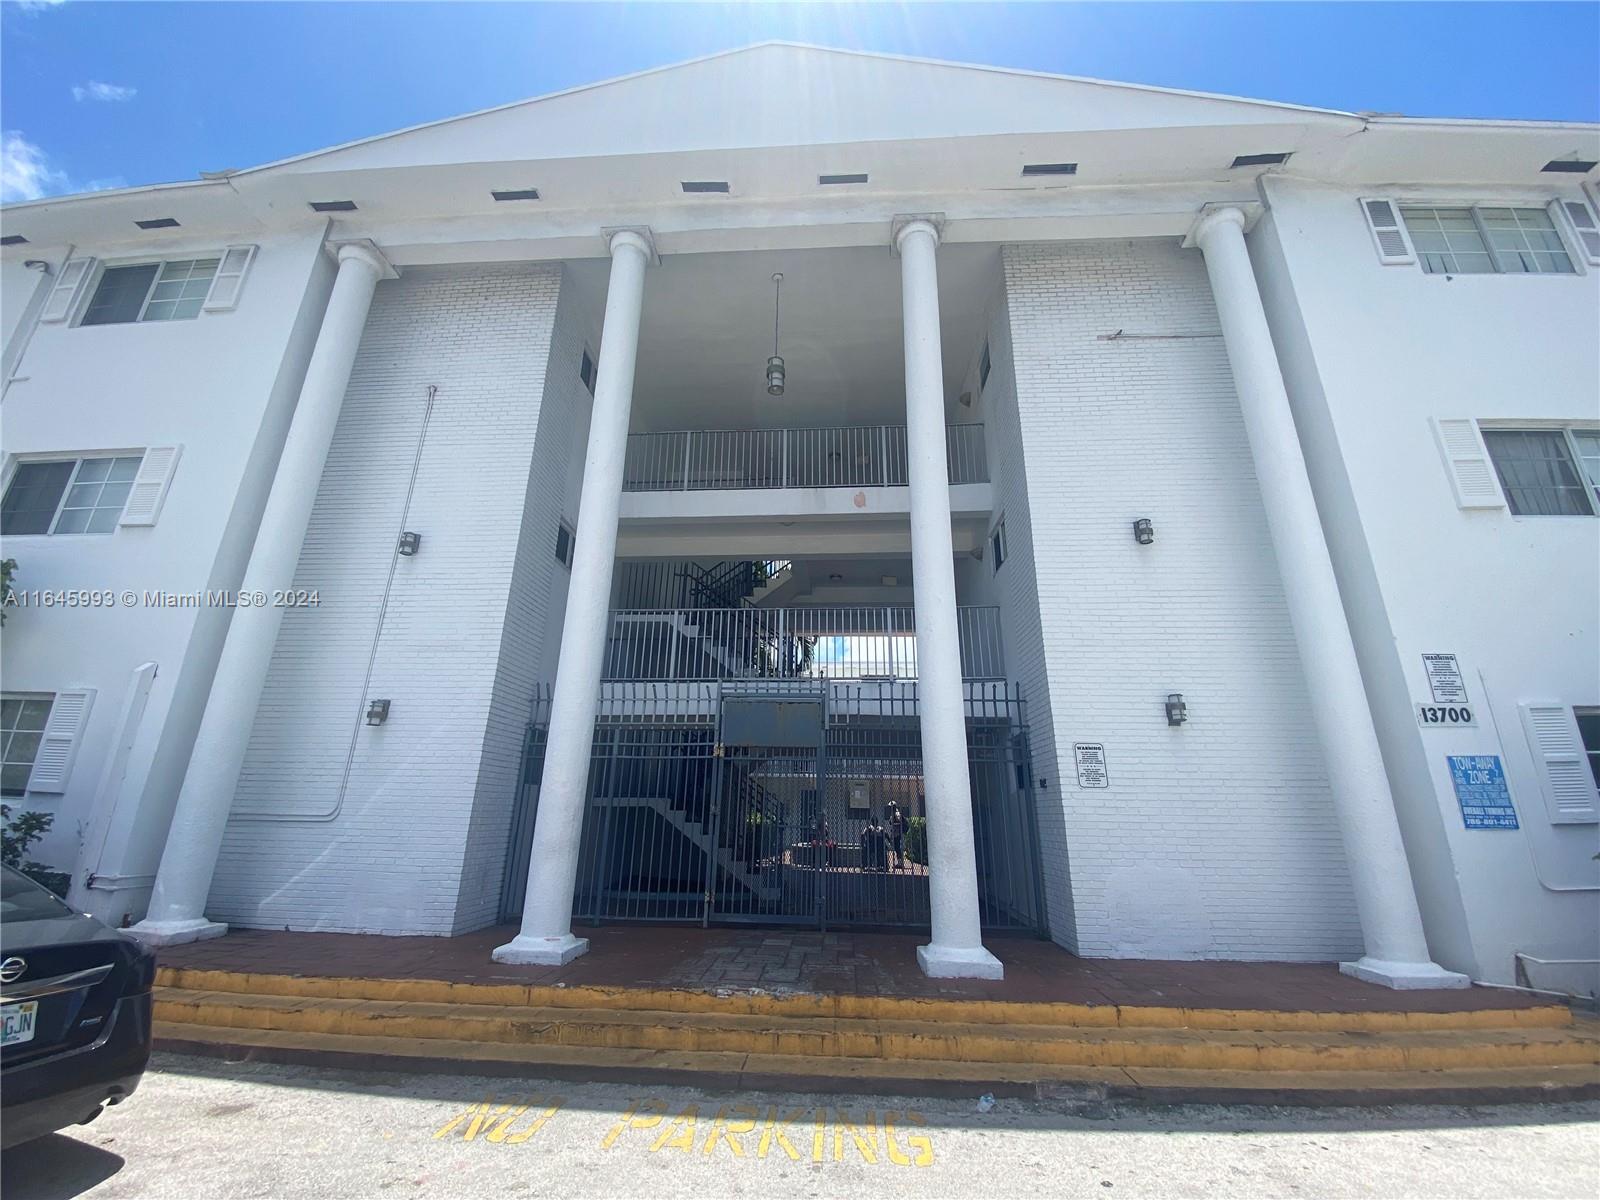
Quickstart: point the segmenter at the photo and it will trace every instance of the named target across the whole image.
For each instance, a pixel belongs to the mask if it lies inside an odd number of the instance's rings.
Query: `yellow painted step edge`
[[[1500,1035],[1426,1032],[1387,1035],[1282,1033],[1229,1036],[1212,1031],[1083,1030],[1069,1037],[1011,1031],[1012,1037],[985,1032],[993,1026],[920,1027],[897,1022],[814,1022],[815,1027],[783,1028],[722,1027],[715,1024],[638,1024],[595,1019],[484,1014],[446,1024],[450,1015],[415,1011],[415,1006],[343,1000],[277,1006],[235,1004],[215,994],[186,1001],[158,1001],[157,1019],[191,1025],[348,1036],[440,1040],[441,1033],[456,1033],[454,1040],[491,1044],[543,1045],[678,1052],[735,1052],[767,1055],[938,1061],[1032,1062],[1058,1065],[1233,1070],[1332,1070],[1457,1069],[1596,1064],[1600,1049],[1592,1039],[1538,1037],[1547,1031],[1495,1031]]]
[[[1136,1027],[1232,1030],[1348,1030],[1379,1031],[1437,1029],[1549,1028],[1571,1025],[1571,1011],[1563,1005],[1453,1012],[1344,1012],[1096,1005],[819,994],[775,995],[756,993],[718,994],[696,990],[457,983],[447,981],[310,976],[160,967],[157,980],[160,985],[192,990],[297,997],[566,1008],[612,1008],[644,1011],[726,1013],[859,1019],[901,1019],[1003,1024],[1043,1024],[1082,1027]]]
[[[515,1064],[536,1072],[539,1067],[591,1067],[601,1070],[650,1068],[738,1073],[766,1080],[787,1077],[963,1082],[997,1080],[1045,1084],[1133,1084],[1141,1087],[1258,1089],[1275,1092],[1344,1090],[1389,1092],[1397,1098],[1468,1089],[1584,1087],[1600,1084],[1600,1070],[1590,1067],[1559,1066],[1439,1071],[1248,1072],[1136,1067],[1125,1069],[1022,1063],[902,1061],[818,1057],[745,1055],[722,1052],[681,1053],[554,1046],[488,1044],[460,1041],[362,1037],[186,1025],[157,1020],[154,1033],[159,1043],[377,1055],[403,1060],[434,1061],[445,1058],[461,1062],[467,1074],[473,1064]]]

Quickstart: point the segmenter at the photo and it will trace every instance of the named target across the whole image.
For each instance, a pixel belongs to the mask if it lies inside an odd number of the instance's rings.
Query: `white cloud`
[[[137,88],[112,84],[92,80],[85,85],[75,85],[70,89],[76,101],[114,102],[119,103],[131,100],[137,93]]]
[[[17,6],[20,11],[29,13],[49,10],[62,5],[66,0],[17,0]]]
[[[5,131],[0,137],[0,202],[26,201],[72,190],[66,172],[53,165],[48,154],[18,131]]]

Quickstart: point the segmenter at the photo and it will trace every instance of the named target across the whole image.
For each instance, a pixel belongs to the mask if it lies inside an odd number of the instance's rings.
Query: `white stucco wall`
[[[1252,249],[1380,733],[1433,954],[1446,966],[1493,982],[1512,983],[1516,951],[1542,958],[1594,958],[1600,941],[1600,826],[1550,823],[1518,708],[1520,701],[1600,704],[1600,518],[1517,516],[1503,509],[1458,509],[1429,418],[1600,421],[1600,360],[1594,349],[1600,323],[1600,276],[1427,275],[1417,266],[1381,266],[1357,204],[1360,192],[1276,179],[1266,191],[1272,210],[1252,237]],[[1520,830],[1467,830],[1449,778],[1447,755],[1492,754],[1502,757]],[[1475,729],[1419,729],[1413,704],[1430,699],[1421,655],[1456,653],[1480,718]],[[1448,204],[1494,201],[1543,206],[1560,189],[1457,189],[1401,192],[1401,197]],[[1594,990],[1595,968],[1528,968],[1535,984]]]
[[[571,333],[554,338],[563,270],[555,264],[416,270],[378,287],[296,575],[296,585],[319,590],[320,605],[286,614],[258,715],[207,912],[234,925],[450,935],[491,921],[529,689],[537,673],[541,619],[556,583],[540,554],[555,538],[547,510],[566,483],[565,458],[584,423],[568,388],[547,377],[547,363],[564,370]],[[560,402],[560,484],[553,490],[536,471],[536,435],[545,429],[543,403]],[[366,726],[360,714],[371,696],[391,699],[391,716],[381,729]],[[392,549],[403,524],[423,536],[419,555],[396,559]],[[428,385],[439,388],[417,459]],[[419,465],[408,512],[404,506],[414,460]]]
[[[1005,250],[1005,275],[1029,516],[1026,539],[1008,525],[1014,570],[1036,577],[1043,655],[1034,672],[1049,685],[1050,729],[1033,709],[1035,756],[1052,737],[1057,766],[1048,794],[1062,805],[1075,937],[1061,928],[1052,900],[1052,935],[1085,955],[1324,960],[1360,954],[1361,940],[1342,849],[1256,480],[1200,255],[1168,241],[1012,245]],[[1072,762],[1075,741],[1104,744],[1110,787],[1079,788]],[[1190,721],[1169,728],[1162,705],[1169,691],[1185,694]],[[1130,528],[1139,516],[1154,521],[1155,544],[1138,546]],[[1102,340],[1115,331],[1163,338]]]
[[[19,456],[118,451],[177,444],[183,450],[157,525],[103,535],[8,536],[3,554],[16,559],[18,589],[133,590],[141,599],[133,606],[9,610],[4,637],[4,687],[9,692],[93,688],[94,701],[65,792],[8,800],[15,808],[53,813],[55,825],[33,854],[42,861],[69,871],[79,861],[82,835],[93,825],[107,829],[103,853],[96,842],[80,867],[103,876],[103,886],[76,899],[111,921],[142,910],[230,613],[226,608],[156,608],[142,602],[145,591],[181,592],[237,587],[327,294],[320,230],[263,239],[236,309],[187,321],[79,327],[70,322],[40,325],[18,359],[3,411],[6,476]],[[133,743],[121,775],[105,777],[105,767],[136,666],[156,663],[156,675],[143,716],[126,730]],[[116,259],[136,253],[135,247],[109,244],[78,246],[76,253]],[[169,259],[216,251],[217,243],[175,244],[161,251]],[[61,253],[42,249],[39,253],[59,269]]]

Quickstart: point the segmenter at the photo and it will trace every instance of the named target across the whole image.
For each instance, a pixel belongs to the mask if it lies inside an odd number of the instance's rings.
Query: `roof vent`
[[[493,190],[491,194],[494,200],[498,202],[512,201],[539,200],[540,194],[537,188],[527,188],[525,189]]]
[[[682,181],[681,186],[683,193],[729,193],[729,183],[725,181]]]
[[[1569,160],[1553,160],[1541,167],[1541,172],[1584,174],[1594,169],[1598,165],[1596,161],[1568,159]]]
[[[343,212],[356,211],[357,207],[353,201],[344,200],[336,201],[309,202],[310,209],[315,212]]]
[[[140,228],[146,230],[173,228],[179,227],[179,222],[173,218],[167,217],[158,219],[138,220],[134,223]]]
[[[0,246],[10,246],[23,244],[27,243],[27,238],[21,235],[6,235],[0,238]]]
[[[1076,175],[1077,165],[1074,161],[1063,163],[1049,163],[1027,164],[1022,167],[1022,176]]]
[[[865,173],[856,173],[852,174],[825,174],[818,177],[818,185],[863,184],[868,182],[869,176]]]
[[[1291,155],[1287,152],[1274,153],[1247,154],[1237,156],[1230,165],[1234,168],[1278,165],[1284,163]]]

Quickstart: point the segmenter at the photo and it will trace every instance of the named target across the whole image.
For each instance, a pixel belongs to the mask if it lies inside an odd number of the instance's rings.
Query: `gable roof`
[[[236,172],[352,170],[514,159],[530,160],[1015,134],[1308,123],[1359,124],[1363,118],[1335,110],[1015,69],[769,41],[359,140]]]

